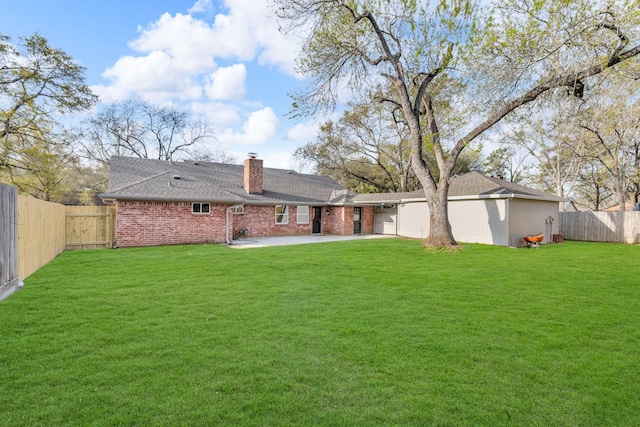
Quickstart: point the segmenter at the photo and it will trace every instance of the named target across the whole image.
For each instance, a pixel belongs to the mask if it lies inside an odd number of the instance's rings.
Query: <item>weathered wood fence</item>
[[[17,239],[17,193],[16,188],[6,185],[0,183],[0,300],[16,290],[20,285],[18,269]]]
[[[613,242],[635,244],[640,243],[640,212],[634,211],[626,212],[561,212],[559,230],[563,237],[568,240],[603,242]]]
[[[15,188],[4,184],[0,184],[0,296],[14,291],[23,280],[65,250],[97,248],[113,248],[115,241],[115,207],[67,206],[18,195]]]

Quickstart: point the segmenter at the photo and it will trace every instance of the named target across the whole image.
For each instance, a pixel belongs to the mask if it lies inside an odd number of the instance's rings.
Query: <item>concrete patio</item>
[[[272,237],[267,237],[245,238],[233,240],[230,247],[236,249],[242,249],[275,246],[294,245],[333,242],[353,240],[373,239],[380,238],[392,238],[396,236],[379,234],[369,235],[347,235],[349,236],[313,234],[315,235],[282,236]]]

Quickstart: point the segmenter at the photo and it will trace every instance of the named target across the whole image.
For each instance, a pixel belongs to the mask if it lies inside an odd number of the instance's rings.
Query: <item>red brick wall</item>
[[[244,163],[244,186],[245,190],[249,193],[263,193],[263,160],[252,158],[247,158]]]
[[[240,231],[247,229],[247,237],[281,236],[290,235],[312,234],[312,228],[311,217],[312,215],[312,207],[309,211],[309,224],[297,224],[297,207],[293,205],[289,205],[289,219],[288,224],[275,224],[275,206],[244,205],[244,214],[234,214],[234,236],[239,235]]]
[[[331,207],[329,214],[324,213],[323,224],[323,233],[327,234],[348,235],[353,234],[353,207]]]
[[[211,212],[207,214],[191,214],[191,202],[153,202],[131,201],[119,201],[117,209],[116,230],[116,239],[118,247],[170,245],[196,243],[225,242],[225,211],[228,206],[215,204],[211,204]],[[233,227],[233,215],[229,214],[230,227]]]
[[[363,206],[362,209],[362,234],[374,234],[374,216],[375,210],[373,206]]]
[[[121,247],[169,245],[199,243],[222,243],[226,242],[225,229],[225,212],[228,205],[211,204],[211,212],[207,214],[191,214],[191,202],[155,202],[119,201],[117,211],[117,246]],[[289,224],[275,224],[275,206],[244,205],[244,214],[229,214],[229,227],[235,237],[245,228],[248,232],[247,237],[284,236],[289,235],[304,235],[312,233],[312,207],[309,208],[309,224],[297,224],[297,206],[289,205]],[[322,207],[322,234],[353,235],[353,207],[330,207],[327,214],[327,207]],[[362,207],[362,234],[372,234],[374,227],[374,207]]]
[[[328,215],[325,208],[323,211],[323,233],[327,234],[350,235],[354,234],[354,206],[346,206],[344,207],[331,207]],[[362,230],[361,228],[362,234],[373,234],[374,228],[374,207],[366,206],[362,208]]]

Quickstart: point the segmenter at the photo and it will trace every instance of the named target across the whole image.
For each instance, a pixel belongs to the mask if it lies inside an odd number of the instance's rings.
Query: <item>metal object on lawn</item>
[[[535,247],[538,248],[540,247],[540,243],[544,238],[544,234],[540,233],[539,233],[535,235],[528,235],[523,237],[524,242],[525,241],[527,248]]]

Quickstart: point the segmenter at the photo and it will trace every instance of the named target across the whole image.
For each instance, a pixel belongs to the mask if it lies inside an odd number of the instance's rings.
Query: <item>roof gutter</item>
[[[539,196],[526,194],[522,194],[510,193],[506,194],[501,194],[476,195],[460,196],[451,196],[447,199],[450,201],[463,200],[492,199],[523,199],[544,201],[555,202],[559,202],[567,200],[557,196]]]
[[[448,201],[475,200],[498,199],[524,199],[557,202],[564,201],[565,199],[555,196],[548,197],[532,195],[511,193],[500,193],[496,194],[453,196],[448,196]],[[397,203],[420,202],[426,201],[427,198],[421,197],[419,198],[414,198],[400,199]],[[393,201],[389,201],[389,203],[394,203]]]
[[[149,196],[124,196],[98,195],[106,202],[108,201],[114,204],[118,201],[145,201],[168,202],[207,202],[221,204],[236,204],[245,202],[241,199],[229,199],[225,200],[221,199],[201,198],[165,198]]]
[[[243,203],[245,205],[266,206],[283,205],[306,206],[322,206],[331,205],[326,201],[294,201],[280,200],[260,201],[244,200]]]

